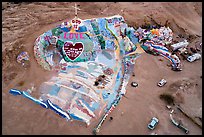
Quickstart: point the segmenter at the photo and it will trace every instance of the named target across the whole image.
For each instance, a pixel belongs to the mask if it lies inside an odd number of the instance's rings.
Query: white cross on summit
[[[77,4],[75,2],[75,6],[71,6],[75,9],[75,18],[77,18],[77,10],[82,10],[78,8],[77,9]]]

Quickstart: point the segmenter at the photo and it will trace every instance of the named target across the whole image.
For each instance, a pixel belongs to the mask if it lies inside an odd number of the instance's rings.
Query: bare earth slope
[[[92,130],[97,123],[93,123],[87,128],[84,123],[77,122],[68,122],[49,110],[46,110],[32,102],[22,97],[14,97],[8,93],[9,89],[14,88],[25,90],[33,84],[37,86],[43,81],[50,78],[56,72],[46,72],[38,65],[34,58],[33,51],[33,45],[35,40],[39,35],[66,20],[74,18],[74,3],[68,2],[61,2],[57,3],[53,2],[38,2],[13,4],[4,2],[2,4],[2,88],[2,134],[8,135],[9,134],[92,134]],[[161,57],[143,53],[136,61],[134,72],[136,76],[131,78],[127,88],[126,98],[124,97],[110,116],[113,116],[113,121],[105,121],[99,134],[151,134],[153,131],[148,130],[147,125],[152,116],[157,116],[161,122],[154,131],[158,134],[174,134],[183,135],[185,133],[171,123],[169,115],[170,111],[165,107],[166,105],[163,101],[159,99],[159,95],[165,92],[169,92],[176,96],[176,92],[180,86],[179,83],[186,81],[192,84],[180,93],[183,99],[177,100],[187,113],[193,117],[197,116],[202,118],[202,77],[202,60],[190,63],[185,60],[181,60],[183,67],[183,71],[179,72],[172,71],[167,65],[170,62]],[[189,45],[193,47],[200,44],[202,39],[202,3],[191,2],[183,3],[170,3],[164,2],[160,3],[126,2],[93,3],[83,2],[78,3],[80,10],[78,16],[82,19],[95,18],[119,14],[124,17],[129,26],[138,27],[148,23],[165,25],[166,21],[174,33],[175,40],[179,41],[175,36],[181,34],[191,42]],[[202,130],[191,121],[177,111],[178,119],[182,121],[183,125],[189,129],[189,134],[202,134]],[[30,56],[30,63],[25,69],[16,62],[16,56],[23,51],[27,51]],[[159,88],[156,84],[162,77],[168,81],[165,87]],[[130,83],[135,80],[139,85],[137,88],[130,87]],[[39,95],[36,91],[33,95]],[[160,58],[164,61],[159,61]]]

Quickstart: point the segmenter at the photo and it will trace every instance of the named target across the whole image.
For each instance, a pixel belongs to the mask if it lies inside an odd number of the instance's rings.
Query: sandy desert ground
[[[37,86],[42,82],[50,78],[56,72],[48,72],[42,69],[37,63],[34,58],[33,51],[33,45],[36,38],[44,32],[54,27],[67,19],[72,19],[74,16],[74,3],[68,2],[46,2],[18,3],[18,4],[3,2],[2,5],[2,95],[2,134],[6,135],[15,134],[27,134],[31,135],[42,134],[42,135],[49,134],[53,135],[62,134],[62,135],[69,134],[91,135],[93,129],[97,123],[93,123],[87,128],[84,123],[76,122],[67,122],[54,113],[44,109],[22,97],[16,97],[11,95],[8,91],[12,88],[23,90],[27,89],[33,84]],[[176,127],[171,123],[169,115],[171,111],[166,108],[165,102],[159,98],[160,94],[165,92],[174,95],[176,99],[176,103],[180,105],[186,112],[202,125],[201,121],[194,117],[202,117],[202,59],[191,63],[181,59],[183,70],[178,72],[173,71],[168,67],[169,61],[159,56],[153,56],[144,52],[136,61],[134,70],[135,76],[132,76],[128,85],[126,97],[123,98],[115,110],[109,115],[113,117],[112,121],[106,120],[103,125],[99,134],[103,135],[114,134],[124,135],[126,134],[147,135],[153,133],[168,135],[186,135],[183,131]],[[190,42],[189,47],[194,47],[202,43],[202,2],[186,2],[182,3],[176,2],[172,3],[164,2],[155,2],[151,3],[137,2],[103,2],[105,3],[95,2],[91,3],[87,2],[78,2],[80,10],[77,15],[82,19],[110,16],[118,14],[122,15],[125,19],[129,26],[138,27],[144,25],[146,21],[147,23],[164,25],[167,21],[174,34],[174,42],[182,40],[179,36],[186,38]],[[201,135],[203,130],[175,109],[175,118],[181,121],[184,126],[190,130],[189,135]],[[16,62],[16,56],[23,51],[27,51],[30,56],[30,64],[25,68]],[[151,131],[146,127],[152,116],[158,117],[160,121],[155,130]],[[157,83],[161,78],[165,78],[168,83],[163,87],[158,87]],[[131,87],[130,83],[135,80],[139,85],[137,88]],[[37,97],[38,92],[32,94]]]

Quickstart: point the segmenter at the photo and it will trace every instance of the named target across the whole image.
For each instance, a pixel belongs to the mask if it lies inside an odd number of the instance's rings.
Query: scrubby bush
[[[20,81],[18,84],[19,86],[23,86],[25,82],[24,81]]]
[[[160,98],[160,99],[164,100],[168,105],[169,105],[173,104],[175,99],[174,98],[172,95],[167,93],[164,93],[159,96]]]

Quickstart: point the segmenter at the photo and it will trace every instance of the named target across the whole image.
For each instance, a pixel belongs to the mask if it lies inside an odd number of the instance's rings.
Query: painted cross
[[[75,6],[71,6],[75,9],[75,18],[77,18],[77,10],[82,10],[78,8],[77,9],[77,4],[75,2]]]
[[[79,28],[80,23],[81,25],[81,21],[78,17],[77,19],[77,10],[81,10],[78,8],[77,9],[77,5],[75,2],[75,6],[71,6],[74,8],[75,8],[75,18],[71,20],[73,21],[71,22],[73,27],[74,27],[74,30],[78,30]]]

